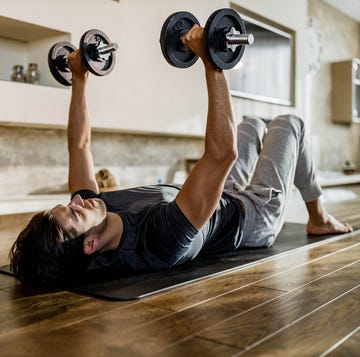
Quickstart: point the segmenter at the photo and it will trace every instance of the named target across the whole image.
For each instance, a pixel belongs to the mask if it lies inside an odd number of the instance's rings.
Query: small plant
[[[350,160],[346,160],[344,163],[343,171],[346,175],[350,175],[355,173],[356,169],[356,166],[353,164],[352,164]]]

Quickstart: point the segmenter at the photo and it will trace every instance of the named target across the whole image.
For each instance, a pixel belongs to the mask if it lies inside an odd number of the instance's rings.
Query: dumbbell
[[[231,69],[239,62],[243,55],[246,45],[251,45],[254,41],[254,35],[246,33],[245,25],[239,14],[233,9],[226,8],[215,11],[209,18],[206,23],[204,30],[204,47],[207,58],[217,69]],[[160,43],[163,54],[168,63],[179,68],[187,68],[193,65],[199,57],[191,51],[188,47],[183,44],[182,39],[195,23],[199,26],[199,22],[194,15],[185,11],[180,12],[176,12],[169,16],[164,23],[161,30]]]
[[[118,49],[118,45],[116,43],[112,43],[106,35],[101,30],[93,29],[84,33],[80,41],[79,48],[82,59],[85,65],[90,72],[98,76],[104,76],[110,73],[114,67],[115,63],[115,57],[114,52]],[[77,49],[70,42],[62,41],[53,45],[50,49],[48,55],[48,63],[51,73],[58,82],[66,86],[72,86],[72,74],[68,66],[68,55]]]

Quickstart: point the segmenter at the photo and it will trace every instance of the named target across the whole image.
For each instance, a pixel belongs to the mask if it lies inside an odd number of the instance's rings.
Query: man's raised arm
[[[208,61],[205,55],[202,41],[203,33],[203,29],[195,25],[184,38],[183,41],[194,52],[199,55],[204,63],[208,94],[208,110],[207,123],[205,137],[205,152],[201,158],[192,170],[177,197],[176,202],[181,210],[193,225],[197,228],[201,228],[210,218],[217,206],[221,196],[227,176],[237,157],[236,132],[236,126],[233,114],[230,92],[223,72],[215,69]]]
[[[75,51],[68,56],[68,63],[72,73],[72,92],[69,113],[68,127],[67,131],[69,160],[69,171],[68,182],[71,195],[79,189],[87,189],[92,190],[97,193],[99,192],[98,186],[96,181],[92,154],[90,149],[91,139],[91,128],[89,115],[87,106],[86,87],[89,74],[81,59],[79,51]]]

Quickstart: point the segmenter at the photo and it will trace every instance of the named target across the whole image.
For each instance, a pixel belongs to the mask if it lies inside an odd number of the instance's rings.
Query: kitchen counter
[[[360,183],[360,173],[350,174],[352,175],[347,175],[342,172],[332,171],[320,171],[318,172],[319,182],[322,187],[343,185],[354,184]]]
[[[67,204],[70,198],[69,194],[53,194],[49,195],[32,195],[20,196],[12,197],[0,196],[0,215],[20,213],[35,212],[49,209],[53,207],[58,204]]]

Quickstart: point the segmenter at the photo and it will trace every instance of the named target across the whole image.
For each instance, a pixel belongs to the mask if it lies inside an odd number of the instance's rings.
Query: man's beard
[[[96,199],[92,199],[99,204],[98,205],[96,208],[101,210],[102,212],[106,213],[107,209],[106,204],[103,200],[99,198],[94,198]]]
[[[85,238],[91,235],[97,235],[103,233],[106,228],[107,224],[107,213],[106,215],[107,210],[105,202],[101,199],[97,198],[96,201],[97,203],[98,201],[99,205],[97,208],[98,209],[102,210],[101,211],[105,216],[103,220],[97,225],[92,227],[87,231],[83,234]]]
[[[85,238],[92,235],[99,235],[105,231],[107,224],[107,216],[105,216],[105,218],[97,225],[92,227],[87,231],[83,234],[84,238]]]

